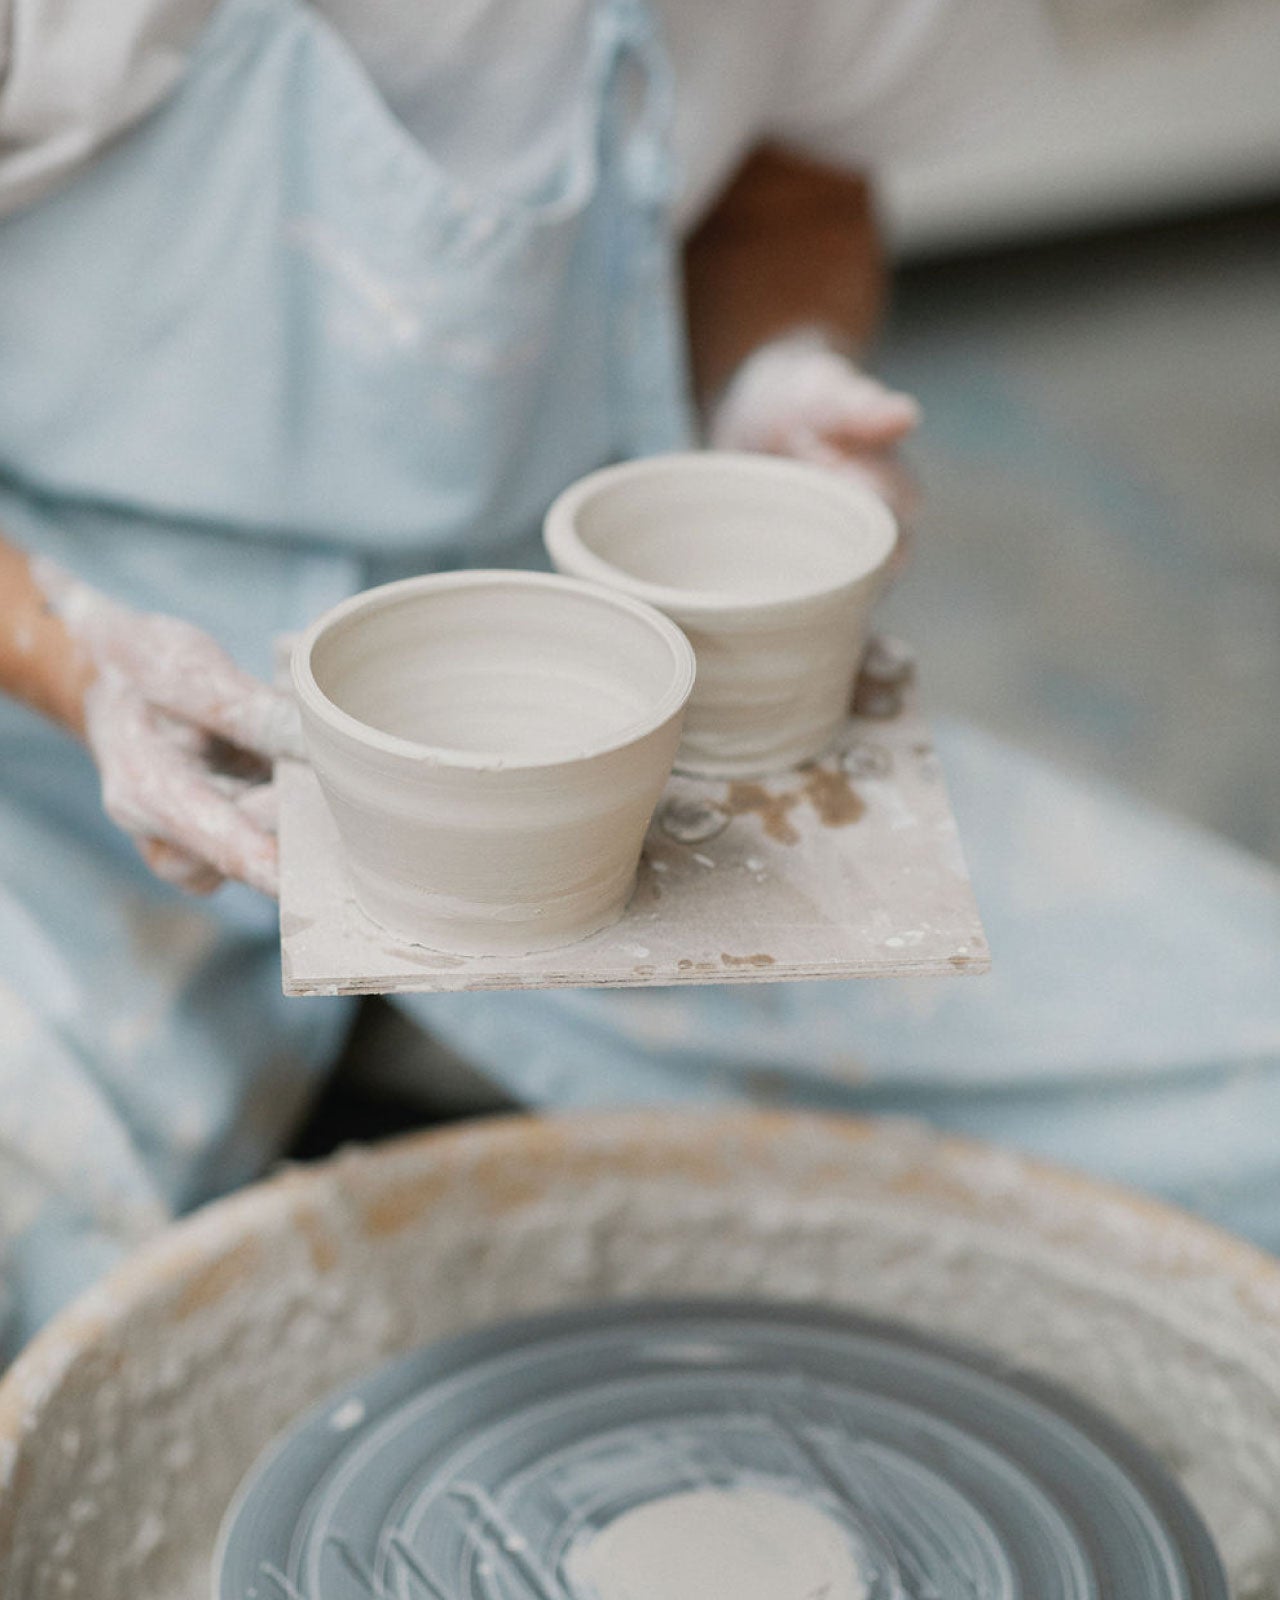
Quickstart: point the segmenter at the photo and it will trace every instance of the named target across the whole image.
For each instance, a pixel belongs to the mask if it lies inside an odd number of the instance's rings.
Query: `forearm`
[[[84,731],[84,694],[95,673],[92,665],[42,591],[26,554],[0,536],[0,691],[54,720],[80,737]]]
[[[873,337],[885,306],[887,279],[885,260],[868,183],[862,177],[823,166],[773,146],[750,155],[716,206],[685,245],[684,262],[690,349],[697,400],[706,407],[748,355],[770,340],[802,328],[820,328],[838,348],[856,356]]]

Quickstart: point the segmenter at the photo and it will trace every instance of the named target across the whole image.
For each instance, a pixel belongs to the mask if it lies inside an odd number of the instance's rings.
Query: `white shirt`
[[[656,0],[676,74],[676,152],[682,177],[676,220],[684,228],[696,221],[749,147],[771,138],[840,165],[863,169],[943,145],[979,128],[1020,92],[1048,54],[1037,0]],[[478,183],[517,190],[561,150],[583,60],[586,17],[594,0],[309,0],[355,53],[394,112],[442,164]],[[216,0],[0,0],[0,213],[39,199],[165,98],[179,84],[193,42],[215,8]]]

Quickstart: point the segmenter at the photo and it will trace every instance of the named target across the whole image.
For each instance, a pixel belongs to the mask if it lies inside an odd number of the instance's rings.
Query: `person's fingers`
[[[853,450],[885,448],[901,441],[918,427],[921,419],[920,407],[911,397],[877,387],[879,393],[866,399],[864,403],[850,404],[847,410],[832,408],[832,413],[821,423],[821,430],[835,447]]]
[[[99,675],[118,674],[138,691],[146,702],[270,761],[283,756],[304,757],[298,714],[291,698],[243,671],[212,637],[184,619],[158,613],[140,614],[92,588],[50,562],[38,562],[32,573]]]
[[[285,758],[305,760],[305,750],[297,708],[292,697],[232,668],[238,678],[222,698],[209,701],[200,718],[202,725],[243,749],[251,751],[270,761]]]
[[[854,455],[848,456],[841,453],[826,461],[830,469],[866,485],[887,502],[900,521],[910,521],[919,506],[920,493],[918,482],[906,463],[894,456]]]
[[[173,751],[158,731],[152,711],[119,669],[105,667],[85,692],[86,739],[99,767],[104,811],[122,830],[141,840],[151,834],[148,798],[153,772],[172,757]]]
[[[187,893],[203,896],[213,893],[226,880],[214,868],[161,839],[153,838],[137,839],[137,845],[149,868],[158,877]]]
[[[104,806],[111,818],[136,838],[158,840],[172,852],[159,856],[165,876],[180,870],[173,859],[175,853],[204,864],[222,877],[236,878],[274,896],[278,887],[276,839],[238,806],[238,797],[222,792],[188,739],[175,735],[165,716],[154,709],[114,670],[99,677],[86,698],[87,732],[102,775]]]
[[[298,713],[290,696],[267,685],[240,668],[215,640],[183,619],[156,614],[136,619],[129,641],[115,652],[137,689],[150,704],[269,760],[284,756],[300,758],[304,755]]]
[[[838,449],[883,449],[902,440],[920,424],[922,410],[912,397],[887,387],[840,353],[809,336],[791,336],[764,346],[744,363],[713,410],[709,422],[709,439],[714,447],[792,453],[778,442],[795,430],[803,427],[830,439]]]
[[[852,708],[856,714],[877,719],[891,718],[899,713],[916,674],[915,654],[902,641],[883,635],[873,635],[868,642],[856,682]]]
[[[154,785],[151,801],[155,835],[176,848],[202,860],[224,877],[242,881],[274,898],[278,895],[278,858],[275,838],[243,811],[240,805],[210,784],[200,770],[189,765],[186,759],[178,756],[173,767]]]
[[[278,832],[279,795],[276,781],[272,781],[256,784],[242,790],[236,798],[237,807],[259,827],[273,834]]]
[[[239,669],[229,658],[207,661],[201,671],[177,679],[163,678],[149,680],[146,688],[152,702],[237,746],[271,761],[284,757],[302,759],[304,755],[299,715],[290,696],[265,684]]]
[[[900,441],[919,426],[922,415],[918,402],[911,396],[891,389],[846,361],[832,361],[822,372],[820,378],[796,409],[796,415],[837,446],[854,450],[885,448]]]
[[[780,442],[780,454],[822,466],[864,486],[885,500],[901,524],[910,523],[918,508],[920,496],[918,483],[910,468],[895,451],[853,450],[833,443],[827,435],[810,427],[791,429]]]

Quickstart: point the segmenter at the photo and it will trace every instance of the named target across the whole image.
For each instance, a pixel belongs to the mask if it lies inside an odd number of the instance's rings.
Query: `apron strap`
[[[673,75],[653,10],[646,0],[601,0],[595,14],[595,53],[604,159],[619,172],[631,198],[647,208],[664,210],[674,192],[675,176],[671,152],[674,94]]]

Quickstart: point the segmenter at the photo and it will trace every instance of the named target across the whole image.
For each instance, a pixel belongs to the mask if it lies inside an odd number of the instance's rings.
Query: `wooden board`
[[[461,957],[402,942],[370,921],[352,899],[333,823],[311,769],[292,761],[279,767],[283,990],[291,995],[593,986],[635,986],[942,975],[985,972],[989,956],[929,730],[910,687],[889,717],[853,717],[820,763],[771,779],[743,784],[673,776],[649,832],[634,896],[621,922],[588,940],[557,950],[519,957]]]

